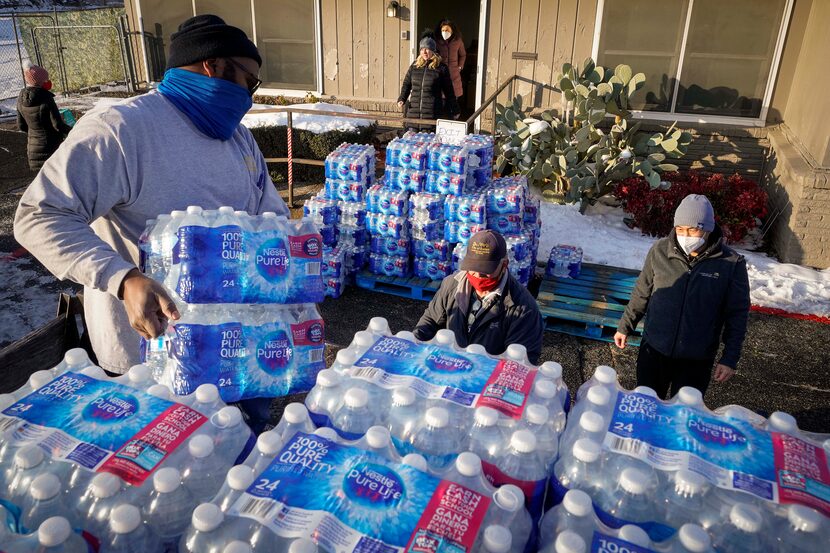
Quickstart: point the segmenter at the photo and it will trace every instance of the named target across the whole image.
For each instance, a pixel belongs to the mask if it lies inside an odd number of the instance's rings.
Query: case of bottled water
[[[445,231],[445,222],[441,219],[437,221],[421,219],[412,215],[410,216],[411,234],[412,240],[431,241],[439,240],[444,237]]]
[[[338,247],[333,248],[324,248],[323,253],[323,262],[321,270],[321,274],[324,279],[331,278],[339,278],[345,275],[345,251]]]
[[[550,277],[571,278],[577,278],[581,271],[583,251],[581,247],[560,244],[552,247],[548,260],[546,268],[546,276]]]
[[[486,225],[471,223],[467,223],[451,221],[446,221],[444,229],[444,239],[449,242],[456,243],[467,244],[472,236],[478,232],[486,229]]]
[[[451,261],[453,247],[451,243],[445,240],[440,239],[438,240],[412,240],[412,252],[415,257],[440,261]]]
[[[345,246],[364,246],[368,244],[369,240],[369,236],[365,226],[355,226],[344,224],[340,224],[338,236],[339,238],[337,244]]]
[[[326,226],[317,226],[321,239],[323,248],[336,246],[340,237],[340,229],[335,225],[330,225]]]
[[[461,195],[465,192],[467,185],[467,175],[447,172],[430,170],[426,172],[424,190],[429,193],[442,194]]]
[[[456,244],[452,252],[452,266],[454,271],[458,271],[460,269],[460,265],[466,255],[467,248],[466,244],[458,243],[460,244]]]
[[[451,262],[419,257],[415,257],[413,265],[415,276],[430,280],[441,280],[453,273]]]
[[[479,194],[468,194],[470,195],[452,196],[448,196],[444,205],[444,214],[447,221],[482,224],[486,223],[486,201],[484,196]]]
[[[522,214],[492,214],[486,218],[487,228],[497,231],[502,234],[513,234],[522,232],[523,228],[523,218]]]
[[[525,204],[523,216],[523,222],[526,224],[536,224],[540,219],[540,206],[541,202],[539,198],[532,194],[527,194],[525,200]]]
[[[372,236],[395,238],[397,239],[410,237],[410,223],[406,218],[379,214],[370,212],[367,216],[367,228]]]
[[[372,253],[369,257],[369,271],[375,274],[403,278],[411,276],[411,269],[410,258],[408,255],[400,256],[384,255]]]
[[[429,147],[429,151],[428,170],[435,172],[451,173],[461,175],[466,175],[469,167],[469,162],[471,157],[469,149],[463,145],[441,144],[434,144]]]
[[[366,206],[366,210],[372,213],[403,217],[407,215],[409,204],[408,200],[409,196],[408,192],[404,190],[399,190],[379,185],[375,185],[367,191]]]
[[[361,203],[337,201],[338,211],[340,216],[338,221],[342,226],[365,227],[366,210]]]
[[[526,179],[522,180],[511,177],[504,177],[494,180],[490,186],[485,190],[486,198],[486,206],[488,219],[497,215],[508,214],[518,214],[523,216],[524,212],[525,197],[527,193]]]
[[[365,199],[367,188],[366,184],[350,181],[331,178],[325,178],[324,191],[327,198],[335,201],[358,202],[363,202]]]
[[[535,271],[535,267],[531,263],[531,259],[526,259],[522,261],[511,261],[508,266],[511,275],[521,284],[526,287],[529,283]]]
[[[414,192],[423,192],[426,182],[426,172],[420,170],[406,169],[394,167],[387,167],[384,176],[384,186],[394,190]]]
[[[305,201],[303,208],[304,216],[309,217],[317,224],[321,226],[332,225],[337,224],[340,220],[341,215],[338,201],[321,198],[315,196]]]
[[[410,240],[406,238],[396,238],[376,236],[371,239],[370,246],[370,252],[376,254],[391,256],[408,256],[410,252]]]
[[[440,194],[430,193],[412,194],[409,198],[409,212],[416,214],[421,214],[425,219],[434,220],[439,220],[443,218],[444,210],[444,196]]]

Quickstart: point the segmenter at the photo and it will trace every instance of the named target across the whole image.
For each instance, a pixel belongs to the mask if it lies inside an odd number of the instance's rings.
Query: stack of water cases
[[[586,544],[594,551],[642,551],[739,553],[769,551],[815,552],[827,549],[830,508],[828,456],[830,445],[827,436],[800,432],[792,415],[775,411],[768,420],[740,406],[729,406],[710,412],[697,389],[685,387],[669,402],[658,399],[651,388],[641,387],[629,392],[620,388],[613,368],[601,366],[580,389],[560,440],[559,458],[553,469],[549,497],[554,506],[542,520],[541,535],[543,551],[583,551]]]
[[[149,225],[142,243],[144,273],[164,284],[176,298],[181,317],[163,337],[142,344],[143,362],[152,367],[154,378],[170,387],[176,395],[189,395],[201,384],[208,383],[218,386],[223,399],[228,402],[257,397],[277,397],[309,390],[318,371],[324,368],[324,324],[314,304],[325,298],[321,273],[322,247],[320,235],[312,219],[292,220],[269,213],[254,217],[226,206],[211,212],[192,205],[184,212],[174,212]]]
[[[0,396],[0,550],[10,553],[48,552],[78,553],[130,553],[175,551],[197,505],[219,495],[229,469],[245,458],[256,442],[237,408],[224,404],[215,385],[204,384],[188,396],[174,397],[165,386],[154,383],[149,366],[137,365],[118,378],[108,378],[102,369],[91,364],[84,350],[70,350],[58,367],[34,373],[25,386],[12,393]]]
[[[545,273],[548,277],[571,278],[576,278],[580,275],[583,255],[583,249],[580,247],[562,244],[558,244],[551,249],[546,267]]]
[[[326,296],[338,298],[347,284],[353,281],[355,273],[363,268],[368,260],[368,234],[366,228],[366,216],[365,201],[368,189],[373,185],[376,166],[376,150],[370,145],[344,143],[328,156],[325,163],[326,188],[304,204],[304,214],[312,218],[319,227],[323,242],[323,257],[322,274]]]

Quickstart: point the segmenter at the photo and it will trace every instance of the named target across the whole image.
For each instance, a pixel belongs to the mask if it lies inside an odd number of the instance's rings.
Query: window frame
[[[748,127],[765,127],[773,93],[795,0],[786,0],[783,16],[778,30],[769,73],[765,86],[762,101],[761,111],[758,117],[746,117],[682,113],[674,111],[676,107],[680,81],[683,69],[692,11],[696,0],[690,0],[688,4],[676,74],[673,76],[675,83],[670,106],[670,111],[664,112],[641,110],[631,110],[633,119],[656,121],[676,121],[685,123],[730,125]],[[594,61],[598,58],[604,11],[606,1],[622,1],[620,0],[597,0],[597,8],[591,54]]]

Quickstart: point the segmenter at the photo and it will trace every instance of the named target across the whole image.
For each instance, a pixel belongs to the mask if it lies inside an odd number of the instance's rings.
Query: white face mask
[[[703,237],[681,236],[677,236],[678,243],[685,253],[686,255],[690,255],[694,251],[705,243],[705,238]]]
[[[452,35],[452,33],[450,32],[442,31],[442,36],[445,41],[449,40],[449,39]]]

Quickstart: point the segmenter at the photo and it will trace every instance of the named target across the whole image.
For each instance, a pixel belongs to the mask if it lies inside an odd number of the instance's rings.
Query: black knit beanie
[[[167,62],[167,69],[185,66],[213,58],[243,57],[253,59],[261,66],[262,60],[256,46],[241,29],[227,24],[223,19],[215,15],[203,14],[188,19],[180,25],[177,32],[172,34],[169,49],[169,56]]]

